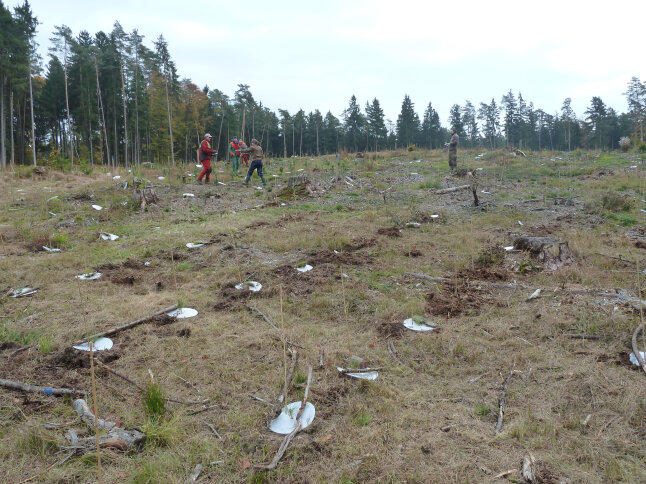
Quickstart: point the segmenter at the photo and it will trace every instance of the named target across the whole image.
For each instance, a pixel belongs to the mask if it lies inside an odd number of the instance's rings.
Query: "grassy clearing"
[[[181,178],[194,168],[113,170],[97,167],[89,174],[51,172],[40,178],[24,168],[0,176],[0,291],[29,285],[40,290],[34,298],[0,298],[0,375],[33,384],[89,388],[89,368],[79,360],[61,360],[64,350],[80,338],[151,313],[176,302],[199,310],[199,316],[165,325],[145,324],[116,336],[110,366],[147,388],[146,394],[103,370],[97,370],[99,415],[146,432],[146,446],[133,454],[107,450],[102,458],[105,482],[183,482],[199,462],[206,482],[485,482],[497,473],[516,467],[528,449],[556,476],[582,482],[642,482],[646,479],[643,443],[646,403],[641,390],[645,376],[627,364],[631,335],[639,317],[623,305],[600,305],[595,290],[619,288],[638,294],[636,267],[617,258],[646,263],[645,253],[626,234],[644,232],[644,167],[633,153],[528,153],[527,160],[499,151],[460,150],[459,165],[477,170],[484,210],[473,209],[468,191],[436,196],[434,189],[465,183],[449,174],[442,152],[387,152],[361,160],[327,158],[268,160],[266,170],[271,191],[241,187],[220,164],[213,170],[226,185],[184,185]],[[0,465],[7,482],[18,482],[57,462],[67,428],[89,433],[75,417],[69,400],[0,391]],[[282,337],[303,347],[287,401],[302,399],[308,365],[315,368],[309,400],[317,407],[314,424],[296,437],[276,470],[267,473],[251,472],[247,463],[270,462],[282,439],[266,430],[269,407],[254,397],[273,402],[281,392],[284,377]],[[499,251],[521,233],[567,240],[577,262],[552,273],[537,269],[538,263],[526,254]],[[41,482],[93,482],[97,457],[89,452],[47,472]],[[477,280],[478,271],[506,276],[533,289],[499,290],[485,286],[468,292],[460,282],[421,280],[412,273]],[[161,200],[159,206],[139,212],[121,183],[134,177],[151,181]],[[353,354],[382,369],[375,382],[343,380],[335,371]],[[320,185],[313,197],[276,199],[289,176],[304,172]],[[383,326],[415,315],[431,318],[440,328],[432,333],[386,333]],[[512,370],[503,432],[494,436],[502,380]],[[247,299],[233,298],[230,285],[251,280],[262,282],[263,290]],[[209,401],[212,408],[195,416],[191,412],[202,407],[165,402],[164,398]],[[465,305],[441,313],[429,294]],[[98,269],[103,278],[84,282],[73,276]],[[260,308],[278,330],[244,307]],[[581,332],[599,339],[581,340],[562,336]],[[544,296],[528,303],[527,296],[540,286]],[[388,334],[403,366],[388,353]],[[100,240],[101,231],[120,235],[117,241]],[[187,242],[208,242],[201,249],[186,249]],[[39,245],[62,248],[60,253],[44,253]],[[295,271],[307,262],[315,268],[306,274]],[[30,349],[9,358],[14,349],[28,345]],[[59,423],[58,428],[44,428],[41,422]],[[181,197],[187,191],[196,194],[189,202]]]

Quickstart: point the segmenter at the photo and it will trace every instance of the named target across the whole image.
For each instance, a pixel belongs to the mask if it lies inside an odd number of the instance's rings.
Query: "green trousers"
[[[233,156],[231,157],[232,165],[232,172],[237,174],[240,164],[240,157],[238,156]]]
[[[449,156],[449,166],[451,170],[455,170],[457,167],[457,151],[450,151],[448,152]]]

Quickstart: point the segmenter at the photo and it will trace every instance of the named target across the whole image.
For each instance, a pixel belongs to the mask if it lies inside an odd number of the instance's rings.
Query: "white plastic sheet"
[[[12,298],[16,298],[30,296],[36,293],[38,291],[35,289],[33,289],[29,287],[22,287],[24,288],[19,288],[13,291],[11,296]]]
[[[270,430],[276,433],[286,435],[291,433],[295,428],[297,424],[297,418],[301,405],[302,401],[297,401],[291,403],[283,408],[279,416],[272,420],[270,424]],[[301,429],[307,428],[312,422],[315,416],[315,406],[309,402],[306,402],[303,412],[300,417]]]
[[[43,250],[47,252],[53,253],[57,252],[61,252],[61,249],[57,248],[51,248],[47,246],[42,246]]]
[[[175,310],[168,313],[167,314],[168,316],[177,318],[178,319],[184,319],[193,317],[197,315],[198,311],[192,308],[181,308]]]
[[[370,380],[372,381],[376,380],[378,376],[378,372],[375,370],[370,371],[366,371],[353,373],[353,372],[344,373],[348,376],[358,379]],[[338,372],[343,372],[351,369],[346,369],[337,367]]]
[[[187,242],[186,247],[190,249],[203,247],[206,244],[202,243],[196,243],[198,244],[192,243],[188,243]]]
[[[113,241],[119,239],[119,236],[109,233],[101,233],[101,237],[102,239],[107,241],[108,240]]]
[[[103,273],[97,272],[91,272],[89,273],[83,274],[75,276],[77,278],[81,280],[95,280],[101,277]]]
[[[96,205],[92,205],[92,208],[98,211],[100,211],[104,208],[102,206]]]
[[[239,283],[234,287],[238,290],[242,290],[246,288],[251,291],[253,292],[257,292],[261,290],[262,286],[263,285],[258,282],[254,281],[245,281],[247,282]]]
[[[185,193],[184,192],[183,197],[186,198],[194,197],[195,195],[191,193]]]
[[[93,342],[93,351],[105,351],[111,349],[113,346],[113,342],[110,338],[102,337]],[[86,342],[79,345],[73,346],[73,348],[81,351],[85,351],[90,352],[89,342]]]
[[[629,358],[632,364],[636,366],[640,366],[638,360],[636,356],[632,351],[629,356]],[[646,360],[646,352],[643,352],[641,351],[639,352],[642,359],[642,360]]]
[[[425,319],[417,320],[416,322],[415,318],[409,318],[404,320],[403,325],[410,330],[422,332],[427,331],[432,331],[436,329],[432,322]]]
[[[300,272],[307,272],[313,269],[313,268],[311,265],[307,264],[301,267],[297,267],[296,270]]]

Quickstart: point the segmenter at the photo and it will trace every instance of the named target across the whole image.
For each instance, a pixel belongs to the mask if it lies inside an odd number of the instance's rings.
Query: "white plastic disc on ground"
[[[93,342],[93,351],[103,351],[111,349],[113,346],[113,342],[110,338],[102,337]],[[73,346],[73,348],[81,351],[85,351],[90,352],[89,342],[86,342],[79,345]]]
[[[348,376],[359,379],[369,380],[373,381],[377,379],[379,373],[375,370],[371,371],[367,371],[354,373],[349,372],[344,374]],[[337,367],[338,372],[342,372],[351,369],[346,369]]]
[[[55,248],[51,248],[46,246],[42,246],[43,250],[45,250],[47,252],[61,252],[61,249]]]
[[[38,291],[35,289],[33,289],[29,287],[22,287],[24,288],[19,288],[13,291],[11,297],[16,298],[21,297],[30,296],[36,293]]]
[[[147,261],[145,263],[144,261],[144,266],[148,267],[149,266],[151,265],[151,262]]]
[[[263,190],[263,187],[259,186],[258,186],[254,188],[256,188],[256,190]]]
[[[507,251],[510,251],[514,249],[514,246],[507,246],[503,248]]]
[[[118,180],[122,177],[119,175],[115,175],[114,177],[113,175],[113,180]]]
[[[168,316],[178,318],[176,319],[181,319],[190,318],[196,316],[198,313],[198,311],[192,308],[180,308],[167,313]]]
[[[420,322],[415,321],[412,317],[404,320],[403,325],[407,328],[414,331],[431,331],[437,328],[433,326],[425,323],[424,321]]]
[[[198,168],[203,168],[203,165],[199,164],[194,165]]]
[[[183,196],[185,198],[194,197],[195,195],[191,193],[184,193]]]
[[[302,169],[299,169],[296,171],[300,172],[304,171],[304,169],[300,168]]]
[[[313,268],[311,265],[307,264],[301,267],[297,267],[296,270],[300,272],[307,272],[313,269]]]
[[[286,435],[291,433],[296,428],[298,415],[302,402],[300,401],[296,401],[283,408],[279,416],[272,420],[270,424],[270,430],[276,433]],[[313,404],[309,402],[306,402],[303,412],[300,417],[301,429],[307,428],[313,420],[315,415],[315,408]]]
[[[421,226],[421,224],[417,222],[408,222],[406,225],[407,227],[412,228],[416,228]]]
[[[636,366],[640,366],[640,365],[636,356],[634,353],[635,352],[631,352],[629,356],[629,358],[632,364]],[[646,352],[643,352],[641,351],[639,352],[642,359],[642,360],[646,360]]]
[[[216,182],[220,185],[226,186],[226,184],[220,181]]]
[[[54,196],[49,198],[45,201],[47,202],[51,201],[55,199],[58,199],[58,196]]]
[[[166,178],[163,176],[158,176],[158,180],[163,180]]]
[[[102,210],[103,207],[98,205],[92,205],[92,208],[98,211]]]
[[[253,292],[257,292],[261,290],[262,286],[263,285],[258,282],[254,281],[245,281],[247,282],[240,283],[235,286],[236,290],[241,290],[245,288],[245,287],[249,289],[249,290]]]
[[[187,242],[186,247],[190,249],[203,247],[206,244],[202,243],[196,243],[198,244],[192,243],[188,243]]]
[[[417,175],[419,174],[415,172],[411,172],[410,175]]]
[[[98,272],[92,272],[84,274],[75,276],[77,278],[81,280],[95,280],[101,277],[102,273]]]
[[[286,206],[286,203],[281,203],[281,206]]]
[[[277,175],[273,174],[272,177],[279,177],[279,175]]]
[[[115,235],[116,234],[105,233],[101,233],[101,238],[104,240],[108,240],[113,241],[119,239],[119,236]]]
[[[519,219],[518,223],[521,227],[522,226],[524,225]]]
[[[440,217],[439,216],[438,214],[432,214],[431,217],[432,219],[436,219]]]

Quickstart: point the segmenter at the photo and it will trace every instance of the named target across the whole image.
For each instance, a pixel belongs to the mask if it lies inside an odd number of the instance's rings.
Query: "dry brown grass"
[[[538,159],[528,168],[505,161],[505,170],[527,173],[527,180],[501,181],[499,167],[480,176],[497,205],[486,212],[472,210],[468,193],[437,196],[402,181],[384,204],[369,173],[396,181],[412,170],[441,180],[447,172],[442,153],[413,152],[346,167],[362,188],[335,183],[317,197],[261,209],[254,206],[271,201],[278,189],[259,195],[234,183],[224,188],[180,185],[179,169],[156,188],[161,205],[141,213],[119,204],[128,194],[101,172],[89,177],[50,173],[43,179],[0,176],[0,227],[10,235],[0,240],[0,290],[27,285],[40,288],[35,298],[1,299],[0,337],[33,347],[10,358],[11,348],[0,353],[0,376],[37,384],[89,388],[89,370],[77,360],[61,360],[64,350],[76,339],[152,313],[178,301],[200,310],[198,317],[165,325],[145,324],[115,336],[110,366],[145,386],[151,369],[165,396],[189,400],[208,399],[214,407],[198,415],[189,415],[196,407],[169,403],[171,415],[161,423],[150,422],[138,389],[102,370],[97,371],[99,415],[148,431],[148,444],[136,454],[107,453],[103,465],[105,482],[183,482],[198,462],[204,465],[203,480],[213,482],[488,482],[499,472],[516,468],[528,450],[542,462],[543,475],[579,482],[644,482],[645,403],[642,390],[645,376],[627,363],[631,335],[638,317],[625,306],[599,306],[593,289],[623,288],[636,293],[636,275],[631,265],[596,253],[643,261],[645,253],[624,236],[627,229],[574,206],[560,206],[538,211],[519,201],[533,196]],[[66,428],[81,429],[67,400],[0,390],[0,467],[8,483],[20,481],[60,459],[51,450],[63,444]],[[301,398],[308,365],[315,368],[310,398],[316,407],[316,420],[294,440],[277,469],[264,475],[251,472],[244,463],[270,462],[281,440],[266,429],[270,407],[252,396],[275,402],[284,381],[282,336],[302,347],[297,375],[288,395],[291,402]],[[511,252],[479,269],[479,256],[493,244],[509,245],[519,233],[544,233],[569,242],[578,262],[555,272],[517,273],[527,255]],[[434,312],[429,293],[469,300],[461,312],[433,316],[440,329],[427,335],[404,331],[394,342],[400,364],[389,353],[383,325]],[[336,369],[349,356],[340,276],[344,273],[351,353],[382,369],[376,382],[362,382],[339,378]],[[96,478],[92,455],[50,470],[42,482],[91,482]],[[336,168],[332,160],[273,162],[269,174],[301,167],[323,183]],[[61,254],[29,253],[22,244],[37,234],[64,234],[70,240]],[[227,297],[227,284],[251,279],[261,281],[263,291],[246,299]],[[501,384],[511,370],[503,432],[494,436]],[[573,194],[608,191],[593,178],[580,177]],[[530,289],[497,289],[478,281],[501,282],[504,273]],[[244,306],[253,305],[281,328],[280,290],[283,294],[284,335]],[[113,263],[98,281],[79,281],[73,276]],[[422,214],[441,212],[441,222],[425,221],[419,229],[404,226]],[[88,207],[92,202],[66,196],[91,193],[107,208],[98,215]],[[461,272],[449,282],[429,282],[407,275],[413,273],[446,276]],[[59,194],[55,217],[46,215],[42,202]],[[380,228],[402,226],[401,238],[377,234]],[[543,191],[560,185],[559,177],[541,176]],[[112,243],[98,240],[100,230],[122,236]],[[564,333],[588,333],[599,340],[568,339]],[[315,266],[311,273],[299,274],[294,268],[305,261]],[[185,242],[212,241],[203,249],[187,250]],[[541,299],[525,301],[537,286],[544,290]],[[60,428],[42,429],[40,422],[58,422]],[[196,194],[194,201],[180,200],[186,190]],[[155,181],[158,171],[148,169],[142,174]],[[216,438],[204,422],[214,426],[223,439]],[[319,347],[324,349],[324,366],[319,368]],[[432,167],[408,162],[431,159]],[[115,283],[126,274],[133,284]],[[71,219],[73,226],[56,225]]]

